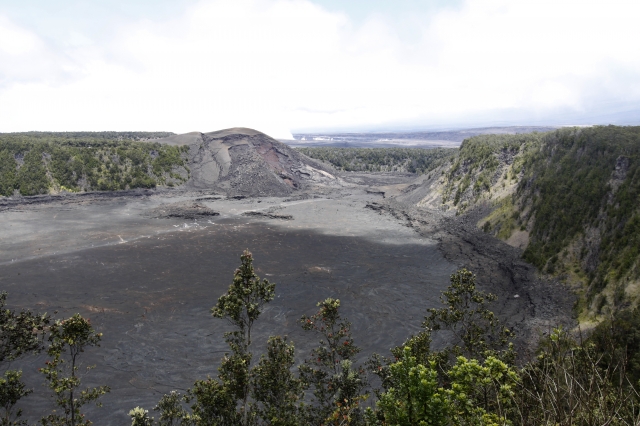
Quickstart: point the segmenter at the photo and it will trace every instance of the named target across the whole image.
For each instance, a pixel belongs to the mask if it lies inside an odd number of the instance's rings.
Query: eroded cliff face
[[[637,159],[640,154],[640,127],[603,126],[585,129],[571,128],[547,133],[536,133],[525,135],[486,135],[465,140],[455,158],[426,178],[422,177],[396,198],[420,208],[438,210],[447,215],[472,217],[476,227],[520,250],[524,259],[537,267],[539,271],[559,278],[578,291],[584,322],[596,320],[611,311],[640,303],[640,208],[637,201],[640,194],[640,169]]]
[[[285,196],[310,184],[340,185],[341,181],[330,167],[307,157],[284,144],[256,130],[244,128],[234,128],[208,133],[195,132],[162,139],[157,142],[175,145],[189,145],[189,167],[192,174],[186,186],[196,189],[211,189],[218,190],[232,196],[242,195],[249,196]]]

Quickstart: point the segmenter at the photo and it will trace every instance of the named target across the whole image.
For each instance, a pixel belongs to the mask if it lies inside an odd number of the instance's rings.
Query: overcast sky
[[[125,130],[208,131],[237,126],[253,127],[280,138],[297,131],[404,130],[503,125],[640,124],[640,1],[494,0],[112,0],[0,0],[0,132],[36,130]]]

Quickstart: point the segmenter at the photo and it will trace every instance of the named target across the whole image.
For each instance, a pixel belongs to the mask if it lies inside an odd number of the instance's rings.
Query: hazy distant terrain
[[[508,127],[494,127],[440,131],[396,132],[364,133],[293,133],[294,141],[282,141],[294,147],[344,147],[359,148],[376,147],[380,148],[393,147],[418,147],[423,148],[446,147],[457,147],[464,139],[474,136],[485,134],[515,134],[552,131],[557,127],[529,126],[512,126]]]

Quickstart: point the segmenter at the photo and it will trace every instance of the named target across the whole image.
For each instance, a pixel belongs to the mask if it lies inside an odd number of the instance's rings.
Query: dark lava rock
[[[214,216],[218,216],[221,214],[203,205],[196,202],[192,202],[190,203],[179,203],[164,205],[152,210],[151,217],[158,218],[179,218],[193,220]]]
[[[293,216],[291,215],[283,215],[274,213],[257,211],[248,211],[243,213],[244,216],[262,217],[271,219],[292,220],[293,220]]]
[[[365,208],[370,209],[377,212],[382,213],[384,210],[385,212],[385,207],[379,204],[374,202],[375,203],[367,203],[365,206]]]

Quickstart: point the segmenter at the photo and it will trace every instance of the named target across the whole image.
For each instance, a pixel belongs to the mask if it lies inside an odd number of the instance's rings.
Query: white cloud
[[[72,66],[68,58],[48,50],[46,45],[38,35],[14,24],[8,19],[0,15],[0,90],[5,87],[28,82],[44,82],[48,84],[56,84],[67,79],[71,76]]]
[[[196,4],[170,20],[123,22],[108,40],[86,40],[63,48],[50,46],[38,36],[0,17],[0,131],[30,130],[133,129],[184,131],[205,131],[234,126],[254,127],[278,137],[287,137],[291,128],[371,127],[399,123],[434,125],[463,121],[479,115],[501,121],[500,111],[512,111],[524,123],[528,116],[551,117],[556,110],[585,111],[610,102],[632,104],[640,101],[640,52],[634,46],[640,38],[640,28],[633,22],[640,9],[636,2],[614,1],[610,2],[470,0],[457,10],[443,10],[424,20],[421,38],[410,43],[397,37],[397,28],[378,15],[357,26],[343,14],[330,13],[307,0],[206,0]],[[71,32],[76,40],[84,40],[81,33]]]
[[[3,17],[0,17],[0,50],[3,54],[15,56],[35,51],[39,46],[39,39],[32,34],[14,25],[7,19]]]

